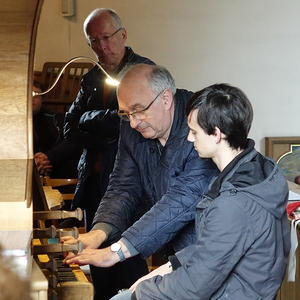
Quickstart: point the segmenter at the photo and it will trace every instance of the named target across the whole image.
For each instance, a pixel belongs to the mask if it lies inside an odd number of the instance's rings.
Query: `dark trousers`
[[[109,268],[103,268],[95,267],[90,265],[90,270],[95,292],[94,300],[107,300],[114,296],[120,289],[128,288],[138,279],[148,273],[148,268],[145,260],[141,259],[138,255]],[[90,231],[95,213],[106,188],[100,185],[101,179],[99,175],[89,176],[85,190],[85,196],[89,201],[84,209],[86,232]],[[102,247],[106,247],[111,244],[107,241]]]
[[[103,183],[103,178],[102,180],[101,174],[95,174],[91,175],[86,179],[84,191],[84,199],[85,203],[82,203],[81,208],[82,206],[84,210],[84,214],[85,222],[86,232],[89,232],[92,228],[93,220],[101,200],[105,192],[107,187],[107,182]]]
[[[131,258],[117,264],[109,268],[101,268],[90,266],[91,274],[93,282],[94,288],[94,300],[107,300],[114,296],[120,290],[125,288],[129,288],[136,280],[148,273],[148,270],[146,262],[138,256],[136,256]]]

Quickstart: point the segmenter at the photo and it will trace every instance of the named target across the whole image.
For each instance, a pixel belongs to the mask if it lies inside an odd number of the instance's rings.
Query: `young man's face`
[[[188,119],[188,125],[190,129],[189,132],[187,139],[194,144],[194,148],[198,153],[199,157],[204,158],[213,158],[216,150],[216,145],[214,135],[210,135],[206,134],[202,128],[199,125],[197,121],[197,116],[198,110],[194,110],[189,114]]]

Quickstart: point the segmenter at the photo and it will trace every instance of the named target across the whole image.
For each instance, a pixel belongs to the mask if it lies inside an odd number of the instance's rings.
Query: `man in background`
[[[80,207],[84,209],[86,230],[89,231],[92,227],[93,218],[107,187],[109,176],[112,170],[118,146],[119,128],[120,119],[117,114],[118,106],[115,88],[105,84],[106,75],[96,66],[83,76],[81,87],[76,99],[66,114],[66,121],[64,131],[65,139],[84,147],[78,166],[78,183],[76,187],[72,208]],[[99,8],[91,12],[84,21],[83,28],[87,43],[94,53],[102,67],[113,77],[117,77],[120,72],[129,64],[143,63],[154,64],[152,61],[133,52],[131,48],[126,46],[127,33],[118,14],[113,10],[105,8]],[[147,265],[140,257],[136,257],[131,260],[122,264],[114,269],[102,269],[91,266],[91,273],[95,289],[95,299],[109,299],[120,287],[129,285],[139,277],[147,272]],[[85,119],[93,117],[93,122],[85,123]],[[126,269],[126,274],[122,271]]]
[[[47,175],[56,178],[77,178],[77,166],[82,150],[81,146],[69,142],[63,139],[63,132],[64,115],[55,113],[48,110],[43,107],[43,99],[41,95],[35,95],[32,99],[33,125],[33,138],[34,158],[38,170],[41,175]],[[33,91],[38,93],[42,91],[41,84],[35,81],[33,85]]]

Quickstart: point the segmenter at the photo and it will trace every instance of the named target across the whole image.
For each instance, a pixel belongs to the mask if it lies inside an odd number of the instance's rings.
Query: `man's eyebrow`
[[[142,108],[146,107],[142,104],[138,103],[135,104],[130,106],[131,109]]]
[[[132,111],[139,109],[143,109],[144,107],[145,106],[139,103],[135,103],[135,104],[129,106],[129,110]]]
[[[90,39],[99,39],[100,37],[100,39],[111,34],[107,33],[103,33],[100,35],[91,36],[93,35],[87,35],[87,38]]]

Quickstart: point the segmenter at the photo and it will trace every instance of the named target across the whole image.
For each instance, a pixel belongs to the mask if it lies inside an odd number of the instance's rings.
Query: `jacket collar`
[[[126,65],[127,64],[132,62],[134,58],[135,54],[131,48],[127,46],[125,48],[125,53],[123,58],[121,62],[116,71],[116,74],[120,74],[118,73],[121,72]]]
[[[223,171],[219,173],[219,174],[211,186],[209,190],[206,194],[208,197],[214,199],[218,197],[220,190],[222,184],[227,175],[240,163],[242,159],[250,153],[254,148],[254,142],[252,139],[248,139],[247,145],[244,151],[242,152],[238,155],[225,167]]]
[[[125,49],[125,53],[123,58],[122,59],[120,64],[116,70],[116,74],[119,74],[123,69],[126,65],[126,64],[130,63],[129,64],[134,60],[135,54],[131,48],[131,47],[126,46]],[[103,80],[107,78],[106,77],[104,73],[100,70],[99,69],[97,65],[96,65],[91,69],[95,72],[96,72],[101,75],[102,78],[103,76]],[[101,62],[97,62],[100,64],[101,64]]]
[[[186,113],[186,104],[193,94],[192,92],[185,90],[181,89],[177,89],[175,94],[174,97],[174,115],[171,129],[169,137],[167,142],[172,139],[175,138],[182,138],[183,135],[187,135],[188,129]]]

